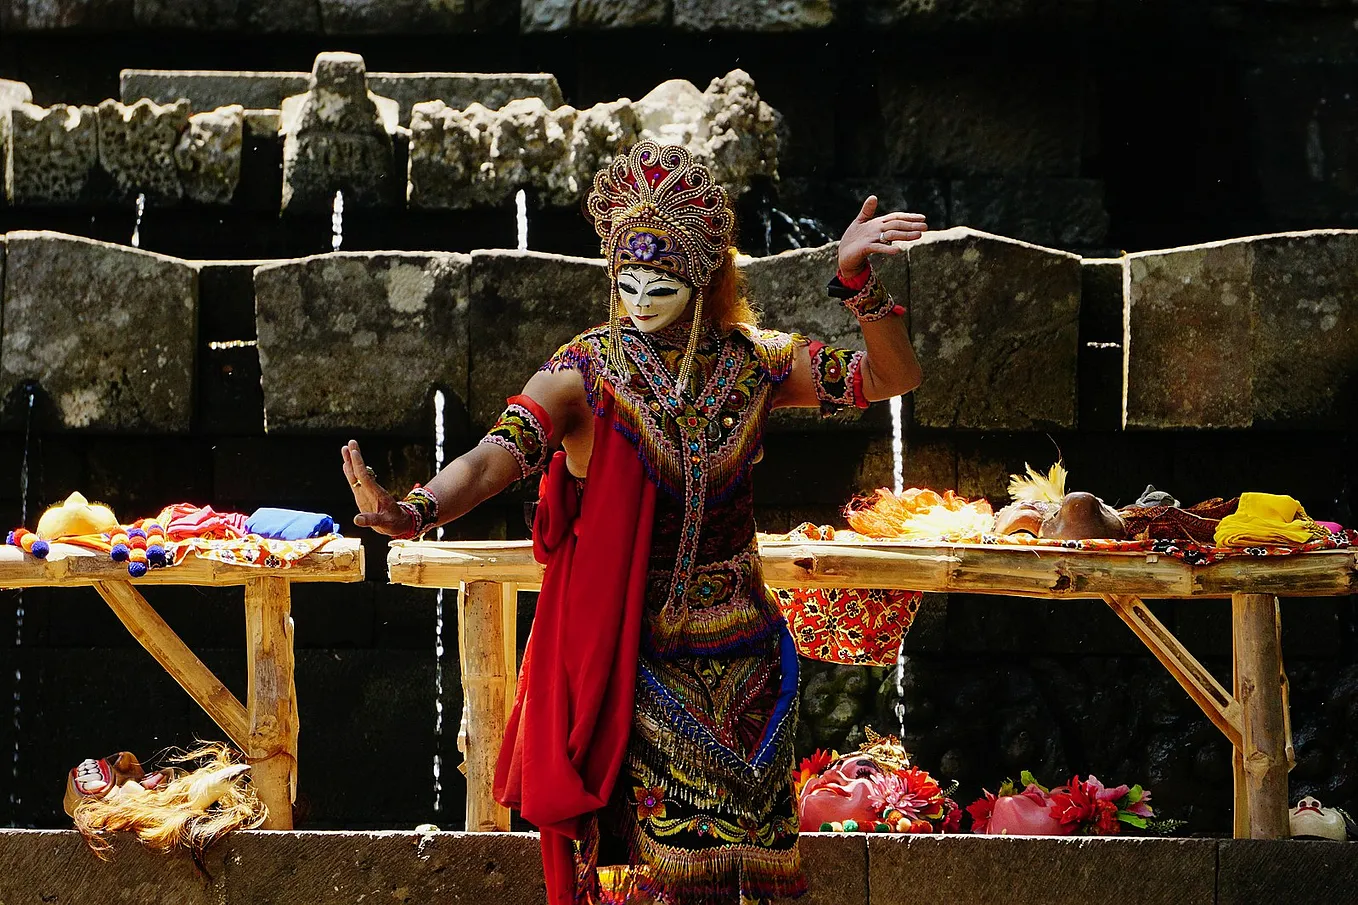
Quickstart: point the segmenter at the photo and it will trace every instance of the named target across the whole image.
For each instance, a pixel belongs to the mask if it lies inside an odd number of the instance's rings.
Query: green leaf
[[[1142,829],[1147,828],[1147,820],[1137,815],[1123,811],[1119,811],[1117,815],[1119,821],[1123,822],[1135,827]]]
[[[1000,786],[997,792],[997,797],[1006,797],[1014,795],[1018,792],[1012,779],[1006,779]]]
[[[1050,790],[1038,782],[1033,774],[1027,770],[1021,771],[1021,779],[1025,789],[1029,786],[1036,786],[1041,792],[1046,793]]]
[[[1128,805],[1133,805],[1141,801],[1144,794],[1143,786],[1137,784],[1130,788],[1124,799]]]

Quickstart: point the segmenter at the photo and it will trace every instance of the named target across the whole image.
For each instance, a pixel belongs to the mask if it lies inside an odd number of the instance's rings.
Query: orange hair
[[[717,324],[723,334],[728,333],[741,323],[757,326],[757,315],[745,294],[745,279],[735,263],[737,251],[733,245],[727,248],[722,260],[703,291],[703,316]]]

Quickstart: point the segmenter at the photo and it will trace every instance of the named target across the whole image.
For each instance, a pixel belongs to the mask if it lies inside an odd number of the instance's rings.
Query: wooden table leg
[[[517,619],[518,589],[517,585],[505,583],[503,587],[503,609],[502,614],[503,636],[503,666],[505,678],[505,711],[507,720],[512,710],[516,695],[518,673],[517,644]]]
[[[1285,749],[1285,728],[1281,683],[1281,657],[1275,625],[1276,598],[1271,595],[1235,594],[1232,599],[1233,635],[1236,642],[1235,661],[1239,686],[1238,696],[1243,709],[1243,775],[1247,798],[1249,838],[1278,839],[1288,837],[1288,772]]]
[[[294,672],[293,630],[290,615],[290,591],[287,579],[273,576],[249,580],[245,591],[248,670],[248,690],[246,707],[250,728],[250,747],[246,753],[252,765],[253,784],[270,813],[262,827],[266,829],[289,829],[293,828],[292,809],[296,788],[298,727]]]
[[[1233,795],[1234,800],[1233,815],[1233,834],[1235,838],[1246,839],[1250,837],[1248,793],[1244,767],[1243,742],[1243,713],[1242,716],[1242,738],[1240,743],[1232,745]],[[1232,623],[1232,652],[1233,678],[1232,693],[1235,700],[1240,702],[1241,694],[1239,659],[1243,650],[1239,635],[1240,631],[1239,621],[1235,617],[1233,602]]]
[[[459,629],[466,722],[465,769],[467,787],[466,830],[470,832],[485,831],[508,831],[509,811],[493,800],[493,786],[495,767],[506,725],[506,686],[504,640],[505,624],[505,592],[500,582],[477,581],[464,584],[459,593]]]

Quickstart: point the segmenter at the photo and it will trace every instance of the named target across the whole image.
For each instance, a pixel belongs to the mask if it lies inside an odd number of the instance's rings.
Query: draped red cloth
[[[648,481],[634,445],[614,428],[612,398],[597,417],[587,485],[582,497],[566,467],[565,453],[556,452],[541,483],[533,533],[535,557],[546,567],[532,632],[527,643],[515,701],[497,763],[494,790],[496,801],[519,812],[540,830],[549,905],[572,905],[575,894],[575,869],[571,840],[581,838],[585,817],[607,804],[623,761],[632,722],[638,650],[655,500],[655,485]]]

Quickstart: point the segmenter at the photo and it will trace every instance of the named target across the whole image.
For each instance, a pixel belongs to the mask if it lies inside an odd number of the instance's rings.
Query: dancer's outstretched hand
[[[876,217],[878,199],[874,194],[866,199],[858,215],[845,231],[839,245],[839,270],[844,277],[856,277],[867,266],[869,254],[897,254],[902,249],[893,242],[918,240],[928,228],[925,215],[903,212],[894,212]]]
[[[350,440],[342,449],[343,473],[350,486],[358,512],[353,521],[356,526],[370,528],[385,536],[398,536],[406,534],[413,528],[411,515],[399,506],[393,496],[376,480],[375,471],[365,464],[359,445],[356,441]]]

